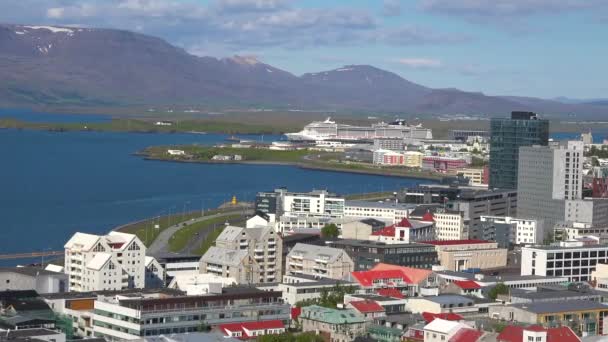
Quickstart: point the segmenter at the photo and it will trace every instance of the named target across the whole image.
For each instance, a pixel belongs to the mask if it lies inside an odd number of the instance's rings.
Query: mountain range
[[[238,56],[227,58],[201,57],[195,56],[158,38],[122,30],[4,24],[0,28],[0,106],[61,105],[79,106],[192,105],[215,107],[262,107],[279,109],[373,111],[425,114],[504,115],[513,110],[532,110],[551,116],[572,116],[590,118],[608,114],[608,107],[601,101],[595,104],[573,103],[524,97],[492,96],[455,89],[434,89],[411,82],[396,74],[366,65],[352,65],[332,70],[306,74],[298,76],[264,63],[252,57]]]

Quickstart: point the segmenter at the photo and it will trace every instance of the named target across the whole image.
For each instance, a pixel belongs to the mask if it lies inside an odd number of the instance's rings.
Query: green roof
[[[321,307],[316,305],[315,305],[302,308],[302,312],[301,317],[312,320],[324,322],[330,324],[347,324],[364,323],[366,319],[354,310],[350,309],[344,309],[344,310]]]
[[[373,325],[368,328],[368,332],[372,334],[378,334],[387,335],[400,336],[402,335],[404,331],[400,329],[387,327],[378,325]]]

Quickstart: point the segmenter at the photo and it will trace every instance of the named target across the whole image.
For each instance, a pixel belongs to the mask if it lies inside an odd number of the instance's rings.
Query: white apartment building
[[[146,247],[135,235],[117,232],[111,232],[107,235],[103,236],[81,233],[76,233],[65,245],[65,272],[69,277],[69,290],[77,292],[109,290],[117,290],[129,288],[145,288],[145,257]]]
[[[343,217],[344,213],[344,206],[345,202],[344,198],[336,196],[326,191],[313,191],[309,193],[292,193],[286,192],[282,198],[282,205],[283,213],[289,215],[305,215],[318,216],[339,217]]]
[[[354,270],[354,263],[344,250],[335,248],[297,243],[291,250],[286,257],[286,266],[285,275],[296,275],[301,274],[334,279],[343,279]]]
[[[509,239],[511,244],[523,245],[528,244],[542,244],[545,235],[543,221],[534,219],[509,217],[509,216],[504,217],[494,216],[481,216],[481,222],[489,222],[509,225],[512,229],[509,233]]]
[[[413,204],[389,202],[380,202],[356,200],[349,200],[345,202],[344,212],[344,216],[354,218],[374,218],[391,224],[400,222],[403,218],[408,218],[410,213],[415,209],[417,205]]]
[[[436,235],[436,240],[463,240],[468,239],[469,234],[467,225],[465,224],[464,215],[463,213],[457,211],[453,211],[441,208],[436,208],[432,216],[435,223]]]
[[[557,246],[548,246],[522,247],[521,264],[521,275],[557,276],[567,277],[569,282],[583,282],[591,280],[591,275],[596,269],[596,265],[600,263],[608,263],[608,245],[589,245],[585,246],[582,242],[562,242]]]

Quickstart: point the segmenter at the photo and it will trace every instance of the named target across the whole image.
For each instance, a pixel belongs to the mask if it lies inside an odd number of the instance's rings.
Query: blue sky
[[[6,23],[76,25],[126,29],[159,36],[195,54],[222,57],[236,54],[257,56],[259,60],[297,74],[331,69],[350,64],[370,64],[396,73],[413,82],[436,88],[450,87],[496,95],[514,95],[550,98],[561,96],[576,98],[608,98],[608,0],[334,0],[26,0],[0,2],[0,20]]]

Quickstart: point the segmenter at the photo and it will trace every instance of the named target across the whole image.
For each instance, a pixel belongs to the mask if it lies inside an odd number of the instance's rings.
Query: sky
[[[511,95],[553,98],[561,96],[580,99],[608,98],[608,0],[299,0],[0,0],[0,23],[82,26],[125,29],[161,37],[195,55],[221,57],[236,55],[256,56],[259,60],[298,75],[338,68],[344,65],[367,64],[394,72],[411,81],[434,88],[454,88],[494,95]]]

